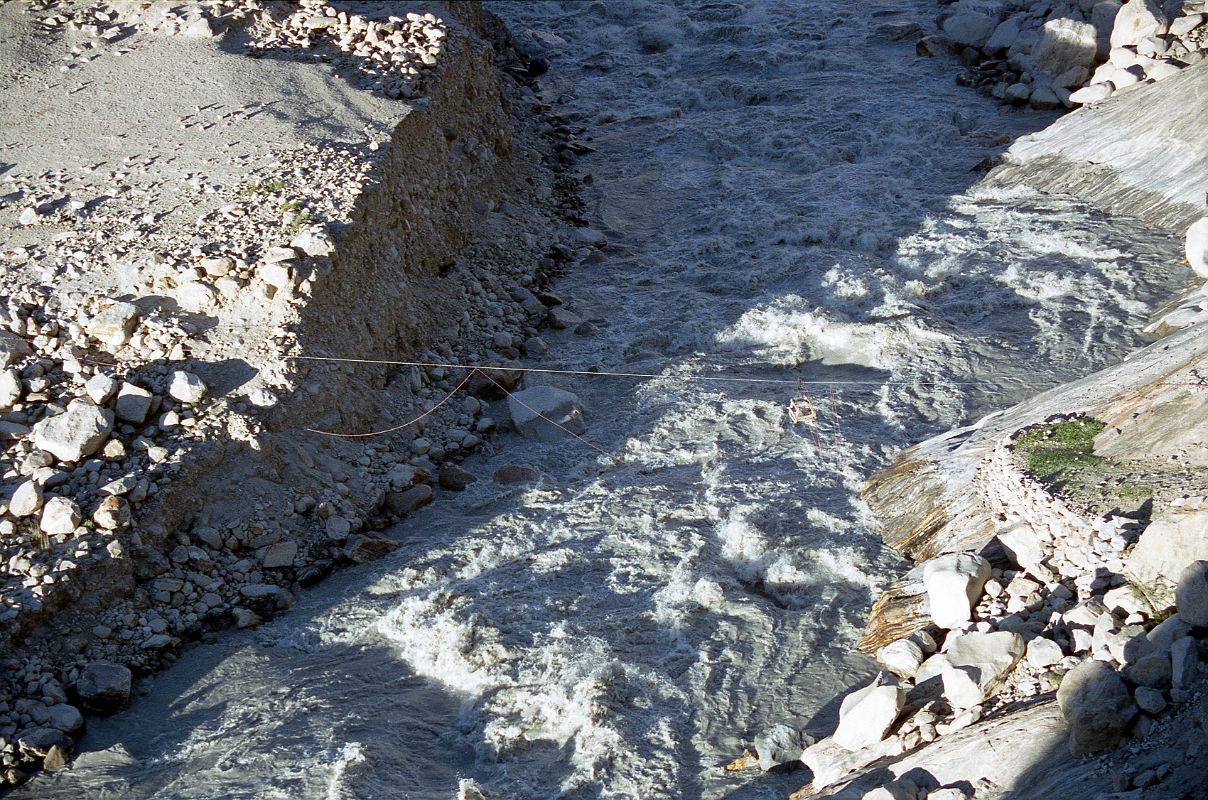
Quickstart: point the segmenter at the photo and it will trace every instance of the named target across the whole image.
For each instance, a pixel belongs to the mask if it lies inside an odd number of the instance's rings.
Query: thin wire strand
[[[681,381],[708,381],[796,385],[868,385],[872,386],[891,385],[978,385],[982,382],[968,381],[906,381],[810,380],[755,378],[724,376],[679,376],[650,373],[578,370],[508,366],[491,366],[411,361],[311,356],[287,356],[292,359],[301,360],[443,368],[525,372],[555,374],[636,378],[667,379]]]
[[[433,413],[451,399],[470,379],[478,371],[476,367],[466,375],[460,383],[439,402],[430,409],[409,421],[387,429],[364,433],[347,434],[308,428],[303,429],[309,432],[343,438],[359,438],[382,435],[400,430],[418,422]]]

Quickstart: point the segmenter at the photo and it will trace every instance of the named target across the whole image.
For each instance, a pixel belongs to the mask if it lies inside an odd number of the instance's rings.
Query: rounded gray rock
[[[1104,661],[1086,660],[1066,674],[1057,692],[1058,703],[1070,727],[1069,749],[1072,755],[1079,756],[1115,746],[1138,712],[1137,706],[1123,681],[1114,669]]]

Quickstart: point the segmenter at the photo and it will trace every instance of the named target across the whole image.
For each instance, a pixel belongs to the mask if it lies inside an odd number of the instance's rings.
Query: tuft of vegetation
[[[282,180],[274,179],[273,180],[252,182],[244,186],[241,190],[241,195],[248,197],[260,197],[270,195],[281,191],[285,188],[285,184]]]
[[[1093,454],[1093,440],[1107,425],[1090,417],[1076,417],[1065,421],[1033,427],[1025,430],[1014,440],[1015,451],[1023,458],[1027,470],[1040,479],[1047,482],[1059,482],[1080,471],[1103,464],[1105,460]]]

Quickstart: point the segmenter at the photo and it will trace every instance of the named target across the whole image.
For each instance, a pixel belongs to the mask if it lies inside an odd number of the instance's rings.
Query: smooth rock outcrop
[[[75,462],[97,450],[109,435],[113,427],[113,412],[99,407],[87,399],[78,398],[70,402],[63,413],[40,421],[32,428],[32,438],[35,446],[54,455],[60,461]]]
[[[1069,749],[1072,755],[1080,756],[1115,746],[1137,713],[1137,706],[1123,681],[1114,669],[1105,662],[1091,659],[1084,661],[1064,676],[1057,693],[1057,700],[1070,729]]]
[[[955,553],[939,556],[923,564],[923,583],[927,594],[928,610],[933,621],[942,628],[950,629],[969,621],[974,604],[990,574],[990,563],[985,559],[972,553]]]
[[[570,434],[577,436],[587,431],[582,416],[582,409],[578,397],[570,392],[550,386],[537,386],[509,395],[508,408],[514,426],[521,435],[542,441],[558,441]]]

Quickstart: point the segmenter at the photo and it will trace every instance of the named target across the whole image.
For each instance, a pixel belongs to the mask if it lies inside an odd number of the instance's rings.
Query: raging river
[[[145,681],[130,711],[92,723],[73,769],[37,776],[15,798],[434,798],[473,797],[472,785],[491,798],[781,798],[802,784],[800,776],[723,772],[754,736],[779,721],[827,734],[838,694],[871,676],[875,666],[852,650],[876,592],[902,568],[857,496],[863,480],[905,446],[1113,362],[1137,347],[1146,316],[1178,287],[1177,245],[1131,221],[1109,218],[1071,200],[982,184],[978,165],[1014,139],[1047,126],[1057,114],[1005,107],[953,82],[957,64],[876,34],[887,20],[927,22],[941,7],[931,2],[796,0],[641,2],[490,2],[514,34],[545,49],[553,68],[541,81],[542,94],[591,133],[597,152],[581,160],[588,220],[610,239],[601,256],[569,269],[553,289],[599,329],[596,335],[553,334],[550,351],[529,366],[653,373],[659,378],[551,376],[540,381],[574,391],[586,406],[587,441],[535,442],[508,433],[500,452],[465,463],[482,476],[505,464],[530,463],[542,473],[538,484],[503,488],[483,479],[461,494],[446,493],[394,532],[403,546],[384,560],[345,571],[304,593],[290,612],[256,630],[233,632],[189,650],[173,669]],[[793,425],[785,411],[801,379],[807,383],[818,424]],[[708,376],[760,378],[782,383],[701,381]]]

